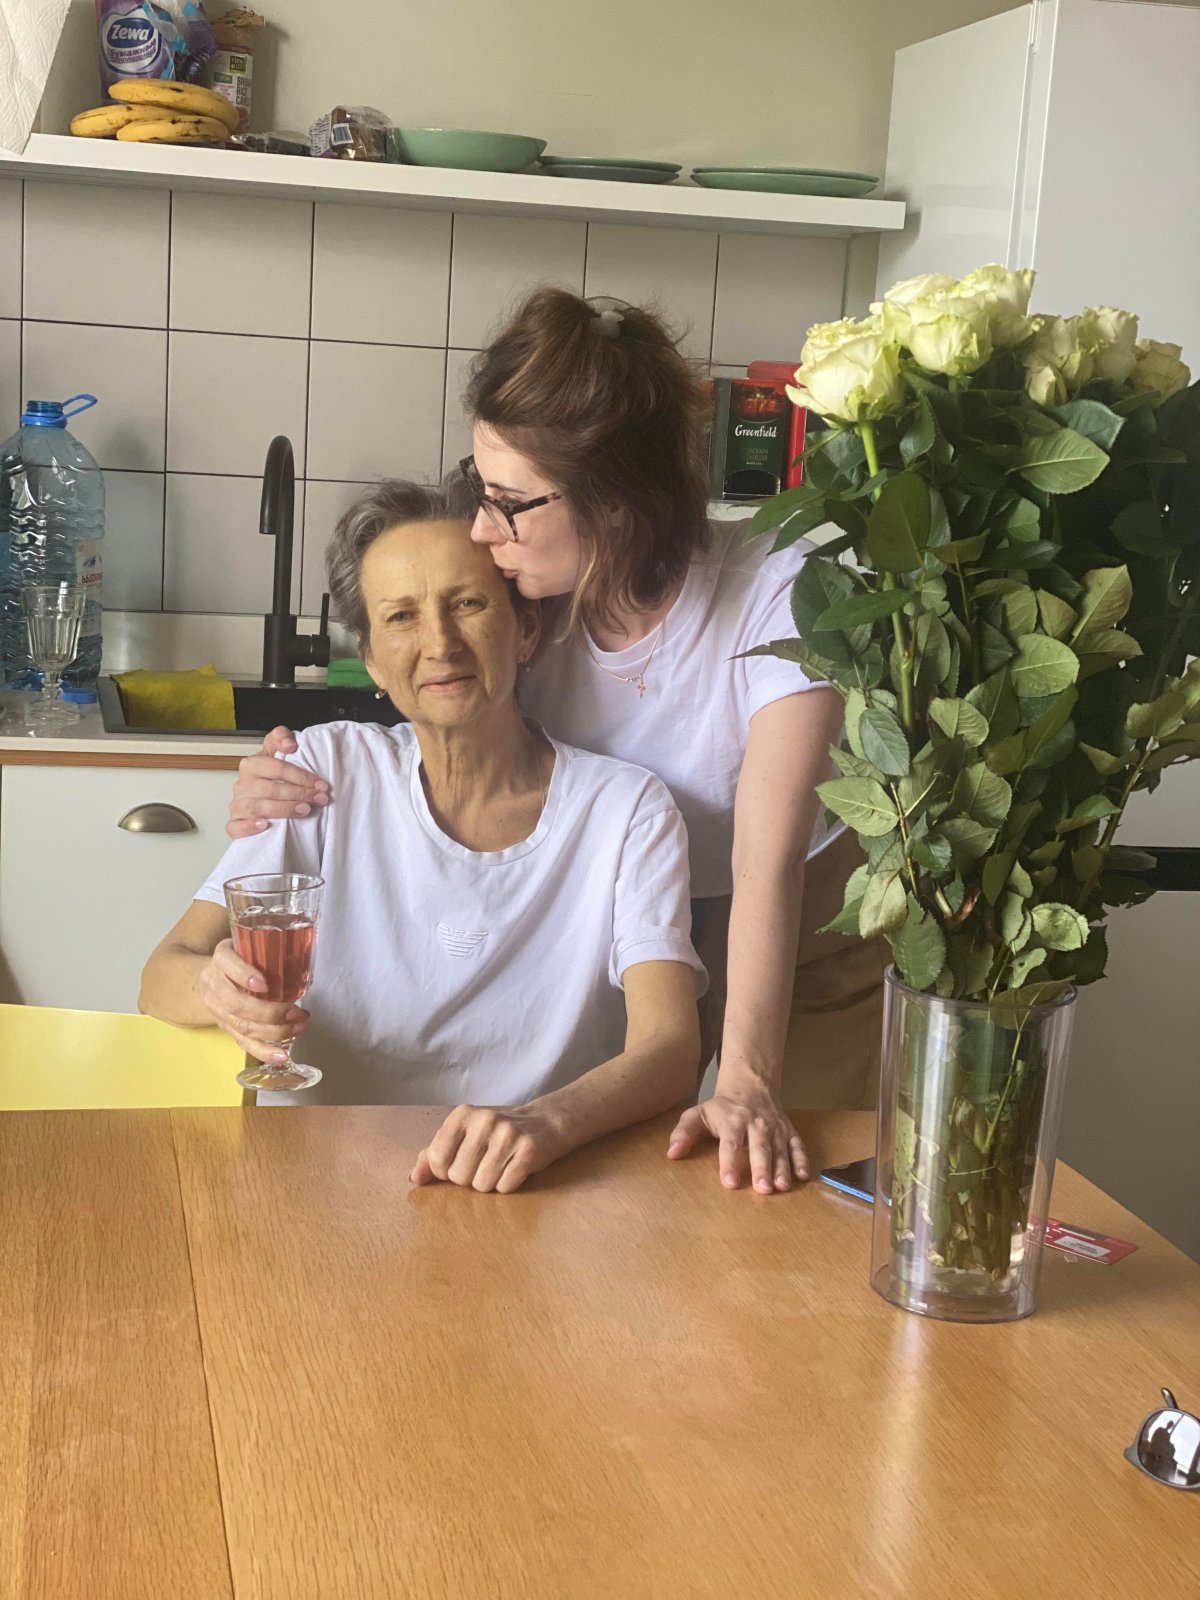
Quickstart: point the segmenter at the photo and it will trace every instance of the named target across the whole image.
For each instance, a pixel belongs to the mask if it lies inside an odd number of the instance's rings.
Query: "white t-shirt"
[[[298,1097],[305,1103],[515,1104],[566,1084],[623,1051],[626,1022],[622,983],[627,968],[651,960],[683,961],[694,969],[698,995],[705,989],[705,972],[691,945],[686,831],[665,785],[645,770],[554,742],[556,761],[541,817],[529,838],[500,852],[472,852],[441,831],[430,814],[420,776],[420,756],[414,729],[336,722],[300,732],[294,761],[329,778],[337,802],[311,821],[273,823],[262,834],[233,842],[196,897],[223,905],[222,883],[245,873],[290,871],[325,877],[312,985],[304,1002],[312,1023],[297,1043],[297,1058],[322,1068],[323,1081]],[[267,1098],[295,1104],[296,1094]]]
[[[699,899],[731,893],[734,800],[753,714],[769,703],[818,686],[796,664],[768,656],[733,659],[755,646],[796,634],[790,607],[790,587],[812,545],[802,541],[773,556],[770,536],[744,544],[745,523],[713,523],[710,549],[691,565],[679,595],[667,615],[645,677],[645,692],[608,674],[632,675],[644,666],[654,634],[619,652],[601,652],[590,638],[559,644],[548,642],[538,652],[518,691],[523,710],[547,729],[579,746],[649,767],[666,783],[685,818],[690,844],[692,894]],[[810,846],[810,857],[833,837],[819,814]]]

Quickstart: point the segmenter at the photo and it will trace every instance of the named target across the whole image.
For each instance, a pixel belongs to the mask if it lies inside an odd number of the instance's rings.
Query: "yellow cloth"
[[[140,669],[112,675],[119,691],[127,724],[131,727],[141,728],[234,730],[236,726],[232,683],[209,663],[197,669],[171,672]]]

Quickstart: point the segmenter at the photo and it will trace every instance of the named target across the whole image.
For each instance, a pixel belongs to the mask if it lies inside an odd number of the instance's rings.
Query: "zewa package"
[[[119,79],[138,77],[196,82],[214,49],[214,41],[200,0],[165,0],[160,4],[151,4],[149,0],[96,0],[99,68],[102,89],[106,91]]]

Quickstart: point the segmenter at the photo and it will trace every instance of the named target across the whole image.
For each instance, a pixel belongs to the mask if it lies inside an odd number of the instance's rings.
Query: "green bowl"
[[[526,136],[478,131],[428,128],[422,129],[398,128],[394,130],[395,143],[403,162],[415,165],[498,172],[515,172],[533,163],[546,147],[546,141]]]

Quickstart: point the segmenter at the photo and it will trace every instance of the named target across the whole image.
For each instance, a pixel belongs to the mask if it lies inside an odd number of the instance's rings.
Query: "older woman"
[[[141,1009],[182,1026],[220,1025],[260,1061],[279,1060],[281,1038],[306,1028],[305,1055],[325,1076],[304,1100],[459,1104],[416,1165],[414,1182],[438,1179],[506,1192],[573,1147],[684,1101],[694,1085],[699,1049],[696,1002],[704,971],[691,945],[686,832],[664,784],[642,769],[562,745],[522,719],[514,703],[515,677],[538,643],[538,611],[506,582],[442,490],[386,483],[365,496],[342,520],[328,555],[330,588],[340,614],[356,629],[371,673],[410,722],[391,729],[340,722],[301,733],[296,761],[331,778],[340,799],[313,827],[278,821],[262,835],[235,842],[146,966]],[[237,957],[229,938],[221,884],[234,875],[282,871],[318,874],[326,880],[314,980],[302,1009],[264,1000],[262,975]]]

